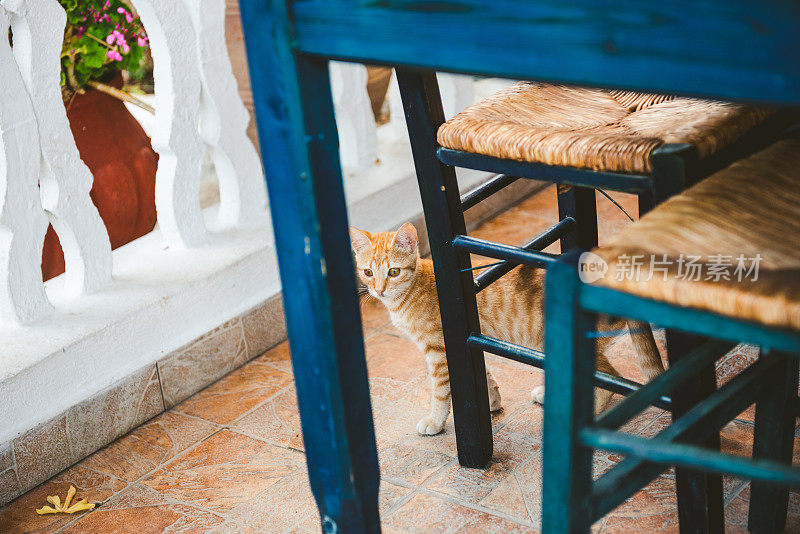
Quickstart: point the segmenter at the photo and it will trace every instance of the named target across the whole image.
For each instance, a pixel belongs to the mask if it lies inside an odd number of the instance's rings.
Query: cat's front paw
[[[544,404],[544,400],[545,386],[537,386],[532,390],[531,394],[531,398],[534,403]]]
[[[439,433],[443,430],[444,426],[444,422],[439,422],[429,415],[424,417],[418,422],[417,427],[417,432],[422,435],[435,435]]]
[[[502,410],[502,400],[498,389],[495,385],[495,387],[489,390],[489,400],[490,412],[494,413]]]

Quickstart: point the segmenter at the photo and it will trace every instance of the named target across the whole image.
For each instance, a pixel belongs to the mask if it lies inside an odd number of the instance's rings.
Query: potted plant
[[[61,57],[62,71],[61,76],[62,94],[73,134],[82,159],[93,173],[94,180],[91,196],[107,229],[113,249],[151,232],[156,222],[154,194],[157,156],[152,149],[149,138],[124,105],[125,100],[153,111],[150,107],[123,89],[123,72],[129,80],[140,80],[146,72],[144,59],[149,55],[148,39],[137,15],[127,3],[120,0],[58,0],[68,15]],[[45,239],[42,267],[44,280],[64,272],[64,259],[57,236],[51,226]]]

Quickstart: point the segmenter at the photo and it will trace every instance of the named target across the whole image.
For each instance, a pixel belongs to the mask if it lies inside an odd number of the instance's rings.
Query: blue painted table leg
[[[756,402],[755,429],[753,449],[753,458],[774,460],[791,466],[793,450],[796,418],[795,412],[798,384],[798,355],[775,353],[762,356],[769,358],[782,358],[784,363],[776,367],[771,377],[773,386],[767,389],[764,397]],[[786,522],[789,488],[776,486],[764,482],[752,481],[748,530],[757,534],[771,534],[783,531]]]
[[[545,400],[543,461],[542,533],[587,533],[592,523],[592,511],[589,506],[592,486],[591,470],[592,451],[580,444],[579,431],[593,421],[593,406],[594,340],[587,337],[587,332],[594,329],[595,316],[580,309],[578,303],[579,285],[577,273],[577,253],[566,255],[548,269],[546,276],[545,333]]]
[[[356,290],[330,88],[327,61],[300,55],[292,51],[290,24],[285,0],[240,0],[262,152],[266,172],[281,275],[284,302],[310,482],[326,532],[379,532],[378,495],[379,473]]]
[[[720,476],[676,468],[676,486],[681,534],[694,533],[724,533],[724,526],[722,480]],[[672,395],[673,405],[673,420],[677,419],[689,410],[698,402],[716,390],[716,378],[714,366],[710,365],[694,378],[675,390]],[[668,329],[666,333],[667,349],[670,366],[700,345],[700,339],[695,336]],[[704,444],[712,450],[719,450],[721,444],[718,431]]]
[[[452,403],[459,462],[465,467],[484,467],[491,458],[493,445],[485,366],[483,351],[467,347],[467,339],[470,333],[480,333],[480,328],[472,271],[468,253],[459,253],[452,245],[453,236],[466,234],[460,196],[454,168],[440,162],[436,155],[436,133],[444,118],[436,75],[433,71],[422,72],[397,69],[397,76],[403,102],[426,221],[434,265],[451,388]]]

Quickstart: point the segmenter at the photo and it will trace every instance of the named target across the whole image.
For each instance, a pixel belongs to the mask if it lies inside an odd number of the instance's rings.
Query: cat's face
[[[350,227],[350,232],[352,247],[355,254],[356,265],[359,277],[373,296],[385,302],[390,302],[402,297],[414,281],[419,257],[417,232],[413,225],[407,223],[395,232],[371,233]]]

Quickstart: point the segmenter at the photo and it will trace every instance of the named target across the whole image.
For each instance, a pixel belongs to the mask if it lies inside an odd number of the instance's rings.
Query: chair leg
[[[583,250],[589,250],[597,246],[598,238],[596,203],[596,194],[594,189],[590,188],[574,186],[570,184],[558,184],[557,188],[559,215],[559,221],[571,216],[577,222],[577,232],[572,232],[561,238],[561,253],[577,247]]]
[[[655,207],[655,204],[652,192],[643,192],[638,195],[638,217],[640,218]]]
[[[784,353],[773,353],[765,356],[773,358],[783,358],[783,364],[776,367],[773,382],[774,386],[767,389],[763,398],[756,402],[755,429],[753,452],[753,458],[772,460],[790,465],[792,460],[796,419],[795,408],[797,400],[798,378],[798,355]],[[771,534],[783,531],[786,522],[789,488],[769,484],[765,482],[752,481],[748,530],[757,534]]]
[[[655,149],[650,156],[652,170],[653,188],[652,192],[641,194],[639,200],[640,217],[657,205],[682,191],[696,179],[697,169],[697,164],[699,157],[695,146],[687,144],[668,144]]]
[[[561,260],[549,268],[546,282],[545,377],[545,401],[543,459],[542,533],[588,533],[593,521],[593,512],[589,505],[592,487],[592,451],[580,443],[580,431],[593,422],[594,396],[592,381],[594,370],[594,341],[586,334],[595,327],[595,316],[580,309],[578,303],[579,285],[577,271],[577,253],[564,255]]]
[[[719,475],[710,474],[679,468],[675,468],[680,530],[681,534],[694,533],[724,533],[724,515],[722,479]],[[716,390],[716,378],[714,366],[710,366],[693,379],[674,391],[672,395],[673,405],[673,421],[677,419],[692,408],[696,403],[708,396]],[[697,337],[668,329],[666,333],[667,348],[670,365],[674,364],[699,345],[700,341]],[[720,445],[719,433],[715,433],[705,444],[710,449],[719,451]]]
[[[468,348],[466,342],[471,332],[480,333],[480,328],[472,274],[469,254],[457,252],[451,244],[454,235],[466,235],[465,224],[455,170],[439,161],[436,155],[437,146],[436,133],[444,118],[435,71],[397,70],[397,78],[403,102],[426,221],[434,266],[450,379],[452,402],[459,461],[461,465],[469,467],[484,467],[492,456],[492,438],[485,364],[482,351]]]

